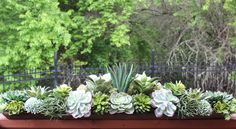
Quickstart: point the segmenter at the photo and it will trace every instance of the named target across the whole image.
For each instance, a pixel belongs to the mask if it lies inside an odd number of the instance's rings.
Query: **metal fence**
[[[217,64],[211,65],[213,64],[206,64],[196,65],[188,64],[183,65],[179,64],[173,65],[163,64],[157,63],[154,59],[154,55],[152,52],[152,59],[150,63],[146,64],[140,64],[136,66],[137,73],[141,73],[144,71],[149,75],[153,76],[158,77],[161,83],[170,82],[181,81],[189,88],[200,88],[204,90],[212,90],[217,91],[215,90],[226,91],[235,94],[236,92],[236,64],[227,64],[221,65]],[[58,65],[56,55],[55,57],[54,66],[46,69],[35,68],[31,69],[26,69],[20,72],[12,73],[7,73],[3,71],[10,71],[3,67],[0,71],[1,75],[0,76],[0,91],[4,91],[12,89],[19,89],[24,88],[28,86],[37,85],[45,86],[54,87],[59,84],[66,83],[72,86],[72,87],[76,87],[83,83],[87,75],[92,74],[98,74],[96,75],[102,74],[106,72],[106,68],[84,68],[79,66],[69,65]]]

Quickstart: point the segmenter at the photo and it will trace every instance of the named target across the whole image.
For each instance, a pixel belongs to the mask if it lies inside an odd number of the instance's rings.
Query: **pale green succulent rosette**
[[[122,92],[118,93],[114,92],[116,93],[112,93],[110,97],[110,108],[109,113],[111,114],[120,113],[133,114],[134,112],[134,108],[132,102],[132,98],[131,96],[127,94]]]
[[[68,97],[67,100],[67,113],[71,114],[74,118],[76,118],[89,117],[91,114],[92,100],[92,96],[91,92],[88,92],[84,90],[79,90],[75,91],[72,91],[70,92]],[[82,87],[81,89],[83,89]]]
[[[40,113],[41,109],[42,109],[43,101],[34,97],[32,97],[28,99],[24,104],[24,110],[28,113],[30,113],[35,114]]]
[[[158,118],[163,116],[163,114],[169,117],[172,117],[174,114],[177,108],[175,104],[179,102],[179,99],[175,96],[172,94],[171,90],[165,89],[161,89],[159,90],[155,90],[152,94],[152,101],[151,103],[153,108],[156,108],[154,112],[156,117],[158,117]]]

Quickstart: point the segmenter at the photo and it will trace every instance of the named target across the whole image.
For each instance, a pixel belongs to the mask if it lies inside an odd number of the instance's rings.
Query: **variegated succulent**
[[[74,118],[89,117],[91,114],[92,99],[92,95],[91,92],[87,92],[84,90],[78,90],[76,91],[72,91],[70,92],[68,97],[67,100],[66,105],[67,103],[67,113],[71,114]]]
[[[109,113],[111,114],[120,113],[133,114],[134,112],[134,108],[132,102],[132,98],[131,96],[127,94],[122,92],[118,93],[115,92],[111,94],[110,99],[110,108]]]
[[[156,117],[161,117],[163,114],[169,117],[172,117],[174,114],[177,108],[175,104],[179,102],[179,99],[175,96],[172,94],[171,90],[167,89],[163,89],[163,88],[159,90],[155,90],[152,94],[152,103],[151,101],[152,107],[156,108],[154,112],[155,112]]]

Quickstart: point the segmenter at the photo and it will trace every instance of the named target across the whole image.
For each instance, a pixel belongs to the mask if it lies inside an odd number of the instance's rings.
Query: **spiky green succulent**
[[[180,81],[178,83],[176,80],[176,83],[171,83],[173,82],[167,83],[164,84],[164,88],[170,89],[172,91],[173,95],[178,96],[180,96],[185,92],[186,88],[184,84]]]
[[[129,95],[123,92],[118,93],[114,92],[115,93],[112,93],[109,99],[110,99],[110,108],[109,113],[111,114],[120,113],[133,114],[134,110],[134,108],[132,102],[132,97]]]
[[[91,92],[87,92],[84,90],[79,90],[75,91],[71,91],[69,94],[69,97],[67,99],[67,103],[66,101],[67,107],[67,113],[71,114],[74,118],[89,117],[91,114],[92,100],[92,96]]]
[[[89,91],[95,94],[98,92],[101,92],[106,94],[110,94],[111,89],[113,88],[111,78],[109,73],[107,74],[105,74],[101,76],[91,75],[86,79],[86,86],[87,86]]]
[[[28,99],[24,104],[24,108],[27,113],[29,113],[36,114],[41,112],[43,104],[43,100],[38,99],[34,97],[32,97]]]
[[[109,96],[100,92],[96,93],[93,97],[93,103],[92,108],[93,106],[93,111],[98,114],[104,114],[109,112]]]
[[[133,78],[134,69],[132,64],[129,68],[127,64],[118,64],[113,67],[108,67],[108,72],[110,73],[112,82],[112,86],[118,90],[118,92],[125,92],[125,94],[128,90],[130,84]]]
[[[53,93],[55,97],[59,97],[64,98],[68,96],[70,91],[73,89],[69,86],[65,84],[63,84],[59,86],[54,89],[53,88]]]
[[[2,94],[1,97],[2,101],[8,103],[14,100],[16,101],[20,101],[25,102],[26,101],[28,97],[26,93],[24,92],[26,91],[15,90],[13,91],[8,91]]]
[[[210,103],[207,101],[205,99],[201,90],[199,89],[195,89],[193,90],[191,89],[187,91],[180,97],[180,101],[177,106],[178,106],[178,116],[180,116],[182,118],[188,117],[201,116],[207,116],[211,115],[212,111],[212,109]]]
[[[66,103],[64,98],[57,98],[52,96],[54,95],[49,95],[49,97],[45,98],[43,101],[42,109],[41,109],[40,113],[46,116],[53,118],[63,117],[66,113]]]
[[[133,103],[135,111],[135,112],[140,113],[149,112],[151,108],[151,98],[148,96],[144,94],[136,94],[138,95],[134,95],[133,98]]]
[[[152,94],[152,99],[151,103],[153,108],[155,108],[155,111],[154,112],[156,117],[160,117],[164,115],[163,114],[169,117],[172,117],[174,114],[177,108],[175,104],[179,102],[179,99],[175,96],[173,95],[171,90],[162,88],[159,90],[155,90]]]
[[[27,90],[27,95],[28,93],[29,97],[34,97],[40,99],[44,99],[49,95],[49,91],[48,88],[39,86],[31,86],[33,87],[29,87],[31,88]]]
[[[128,91],[129,94],[133,94],[132,95],[141,93],[149,95],[149,94],[153,92],[157,84],[158,83],[157,78],[154,78],[148,77],[145,73],[144,71],[143,74],[136,74],[135,78],[134,79],[130,84]]]
[[[24,102],[15,100],[13,100],[7,104],[5,108],[5,109],[9,114],[10,115],[16,115],[22,113],[24,110],[23,111],[24,107]]]

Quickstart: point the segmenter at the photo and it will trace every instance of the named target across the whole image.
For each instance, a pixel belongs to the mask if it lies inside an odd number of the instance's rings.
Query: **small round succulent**
[[[132,102],[132,97],[129,95],[123,92],[118,93],[114,92],[116,93],[112,93],[109,99],[110,99],[110,108],[109,113],[111,114],[120,113],[133,114],[134,110],[134,108]]]
[[[40,111],[42,110],[43,101],[34,97],[29,98],[25,103],[24,106],[25,111],[28,113],[36,114],[41,112]]]
[[[24,103],[22,101],[18,101],[14,100],[12,101],[6,105],[5,109],[9,114],[10,115],[14,115],[22,113],[24,108]]]
[[[148,96],[144,94],[137,94],[139,95],[134,95],[133,98],[133,103],[135,111],[139,113],[149,112],[151,108],[151,98]]]
[[[13,91],[8,91],[2,94],[1,97],[2,101],[8,103],[14,100],[16,101],[20,101],[25,102],[26,101],[28,97],[25,91],[15,90]]]
[[[185,86],[181,81],[177,82],[176,80],[176,83],[171,83],[173,82],[167,83],[164,84],[164,88],[170,89],[172,91],[173,95],[178,96],[182,96],[180,95],[184,94],[186,86],[185,88]]]
[[[70,94],[68,93],[73,89],[71,87],[65,84],[60,85],[59,87],[57,87],[53,90],[54,96],[59,97],[65,98],[66,97]]]
[[[109,96],[100,92],[96,93],[93,97],[93,106],[92,106],[95,113],[101,114],[108,113],[109,111]]]
[[[199,116],[210,116],[212,114],[213,110],[209,102],[205,100],[201,100],[199,103],[199,105],[197,111]]]

